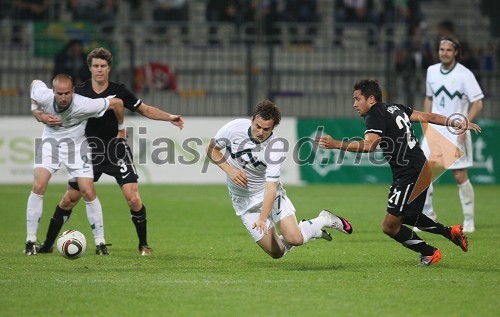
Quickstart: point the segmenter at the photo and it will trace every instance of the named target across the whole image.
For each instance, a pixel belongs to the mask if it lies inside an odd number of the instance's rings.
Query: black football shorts
[[[417,215],[422,212],[423,208],[426,198],[427,189],[420,193],[414,193],[415,183],[407,184],[402,185],[393,183],[389,189],[388,200],[387,212],[395,216],[413,216]]]

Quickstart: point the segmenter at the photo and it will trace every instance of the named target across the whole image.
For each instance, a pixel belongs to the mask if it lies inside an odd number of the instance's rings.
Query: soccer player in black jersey
[[[144,256],[152,255],[152,251],[147,242],[147,231],[146,208],[143,204],[138,191],[138,175],[134,165],[130,148],[126,142],[126,134],[120,135],[123,139],[116,139],[118,128],[116,117],[112,111],[107,111],[105,115],[97,120],[89,120],[86,127],[86,134],[93,153],[94,182],[98,181],[103,173],[114,177],[119,185],[130,208],[131,215],[139,240],[139,253]],[[75,92],[84,96],[92,98],[115,96],[123,100],[125,107],[150,119],[167,121],[182,129],[184,124],[183,119],[180,115],[174,115],[163,111],[155,107],[146,104],[139,99],[124,85],[108,81],[112,62],[112,54],[105,48],[95,48],[87,57],[87,63],[92,75],[91,79],[86,81],[81,85],[75,87]],[[68,219],[73,208],[78,202],[81,196],[78,190],[77,183],[70,181],[66,193],[56,208],[53,217],[50,222],[45,242],[40,246],[38,252],[43,253],[51,252],[54,241],[63,225]],[[105,242],[96,247],[96,255],[109,255]],[[87,214],[89,220],[94,218],[92,214]]]
[[[353,152],[373,152],[379,145],[393,172],[393,181],[389,190],[387,211],[382,225],[384,233],[411,250],[421,253],[419,265],[430,265],[438,262],[442,255],[440,250],[428,244],[409,228],[405,225],[416,226],[425,231],[444,236],[460,247],[464,252],[468,251],[467,237],[462,233],[462,227],[458,225],[447,227],[425,216],[422,212],[427,190],[432,178],[430,169],[425,156],[413,132],[411,121],[432,123],[459,129],[456,131],[474,130],[477,134],[481,128],[474,123],[449,120],[441,115],[417,111],[404,105],[383,103],[381,89],[377,81],[367,79],[357,82],[354,86],[354,109],[364,118],[366,127],[364,140],[336,140],[327,134],[318,138],[319,148],[336,149]]]

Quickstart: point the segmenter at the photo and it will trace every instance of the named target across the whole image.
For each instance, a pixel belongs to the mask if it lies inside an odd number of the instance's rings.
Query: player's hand
[[[481,127],[478,125],[474,123],[470,122],[468,122],[467,127],[468,130],[472,130],[473,131],[477,134],[481,133]]]
[[[319,145],[320,148],[329,149],[335,148],[334,147],[334,139],[329,135],[324,135],[315,140]]]
[[[180,128],[178,129],[182,129],[184,127],[184,123],[183,119],[181,115],[171,115],[170,120],[171,123],[176,126]]]
[[[455,128],[464,132],[467,130],[471,130],[475,132],[477,134],[481,133],[481,129],[480,126],[467,120],[463,121],[457,121]]]
[[[259,218],[252,226],[252,229],[258,230],[261,233],[268,234],[268,229],[266,225],[266,221]]]
[[[45,124],[49,126],[56,126],[61,125],[63,121],[60,117],[51,114],[47,114],[45,113],[41,115],[41,121]]]
[[[123,130],[118,130],[118,132],[116,138],[117,141],[121,139],[122,139],[126,140],[128,136],[127,133],[126,129],[121,129]]]
[[[236,168],[232,168],[228,173],[229,178],[237,185],[240,187],[245,188],[247,187],[247,177],[244,171]]]

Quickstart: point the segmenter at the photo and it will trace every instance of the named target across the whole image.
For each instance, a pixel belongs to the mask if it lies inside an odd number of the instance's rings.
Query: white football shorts
[[[34,168],[42,167],[48,170],[52,174],[60,170],[63,165],[68,171],[69,178],[76,178],[80,177],[87,178],[93,178],[93,171],[91,158],[91,148],[88,147],[88,143],[85,141],[79,144],[62,142],[58,143],[43,142],[35,151],[35,159]]]
[[[259,232],[259,230],[252,228],[253,224],[257,221],[261,211],[264,197],[264,191],[254,196],[238,196],[231,194],[230,195],[234,209],[237,215],[239,215],[248,232],[256,242],[260,240],[264,237],[264,233]],[[291,215],[295,214],[296,210],[293,204],[286,195],[286,191],[280,186],[277,191],[277,195],[274,202],[271,212],[266,222],[267,227],[270,229],[274,227],[274,224]]]

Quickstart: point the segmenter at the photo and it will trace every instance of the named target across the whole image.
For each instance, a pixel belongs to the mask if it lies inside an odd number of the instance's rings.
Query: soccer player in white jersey
[[[285,158],[286,140],[276,137],[273,133],[274,128],[280,123],[281,117],[280,111],[274,103],[268,100],[264,100],[255,107],[251,120],[247,119],[238,119],[231,121],[222,127],[211,141],[207,149],[207,156],[227,174],[227,183],[234,210],[241,219],[248,232],[254,240],[267,254],[276,259],[282,257],[295,246],[299,246],[317,238],[323,238],[331,242],[331,236],[323,227],[333,228],[348,234],[352,233],[352,227],[346,219],[336,216],[326,210],[322,210],[317,218],[297,222],[294,206],[287,196],[280,179],[281,166]],[[282,235],[278,236],[274,225],[277,225]]]
[[[484,95],[475,77],[471,71],[457,61],[460,48],[458,40],[452,37],[443,37],[440,42],[439,49],[439,55],[440,63],[430,66],[427,71],[426,86],[426,97],[424,101],[424,111],[440,114],[450,118],[462,117],[470,122],[474,120],[483,107],[482,99]],[[474,232],[475,228],[474,221],[474,192],[473,187],[468,177],[467,168],[473,166],[472,146],[470,130],[465,133],[455,134],[445,127],[432,125],[434,129],[438,131],[463,152],[462,157],[460,151],[452,151],[455,153],[445,153],[442,145],[432,146],[432,142],[435,138],[427,137],[423,145],[424,151],[428,157],[429,162],[437,166],[451,169],[455,180],[458,185],[460,199],[464,217],[463,232]],[[432,206],[432,193],[433,189],[431,184],[428,191],[424,209],[424,213],[433,219],[437,218]]]
[[[27,234],[25,250],[25,255],[35,255],[38,225],[43,211],[43,197],[52,174],[56,172],[63,166],[67,169],[70,178],[76,178],[85,201],[87,212],[95,215],[91,225],[96,239],[96,244],[104,243],[104,233],[101,204],[95,193],[93,182],[93,170],[90,161],[90,150],[86,141],[85,132],[86,123],[88,118],[102,116],[109,108],[114,110],[119,123],[123,124],[124,112],[122,100],[117,98],[106,98],[92,99],[75,94],[72,79],[69,75],[60,74],[55,76],[52,89],[48,88],[45,83],[39,80],[34,80],[31,85],[31,105],[32,113],[38,121],[45,123],[43,134],[40,142],[36,142],[36,148],[34,168],[34,183],[27,204]]]

